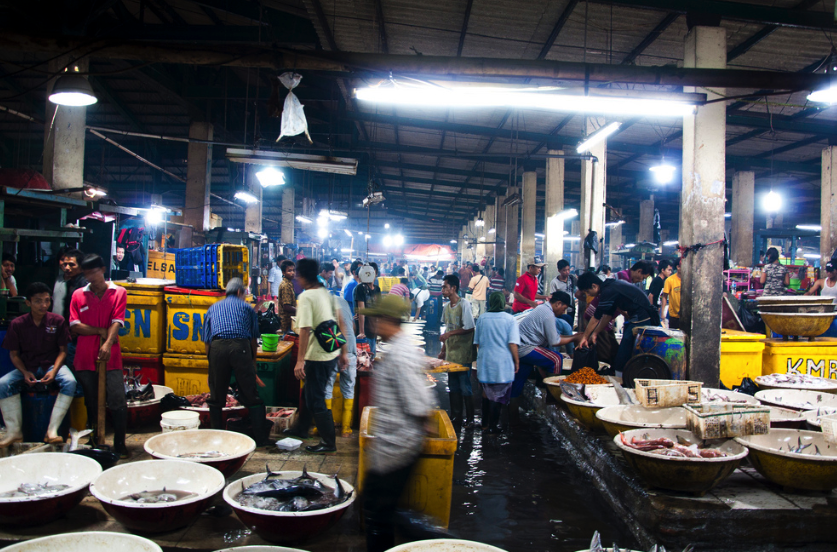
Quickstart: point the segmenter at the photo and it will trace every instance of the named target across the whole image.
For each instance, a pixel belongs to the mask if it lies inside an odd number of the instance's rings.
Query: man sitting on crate
[[[13,443],[22,441],[22,409],[20,395],[21,388],[57,383],[60,391],[53,408],[44,442],[49,443],[63,443],[57,432],[72,402],[76,387],[76,380],[69,368],[64,364],[69,338],[68,324],[62,316],[49,312],[51,297],[48,285],[36,281],[25,291],[26,303],[31,312],[14,319],[10,324],[2,346],[10,352],[11,359],[16,369],[0,378],[0,406],[6,426],[6,435],[0,442],[0,448],[4,448]]]
[[[258,379],[256,370],[259,329],[257,312],[244,300],[247,290],[241,278],[233,278],[227,283],[225,299],[210,306],[205,317],[203,335],[209,367],[208,372],[210,421],[212,429],[225,429],[222,415],[232,374],[236,377],[240,393],[240,402],[248,408],[253,436],[259,446],[267,445],[266,408],[257,391]]]

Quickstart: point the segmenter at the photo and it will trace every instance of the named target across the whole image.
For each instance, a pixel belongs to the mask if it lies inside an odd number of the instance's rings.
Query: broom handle
[[[99,445],[104,444],[106,432],[106,379],[107,363],[103,361],[97,361],[98,383],[97,418],[97,433],[96,438]]]

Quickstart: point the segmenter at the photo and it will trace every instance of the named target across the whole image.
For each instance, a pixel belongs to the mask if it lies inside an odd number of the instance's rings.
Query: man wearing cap
[[[425,425],[432,407],[431,396],[426,387],[423,371],[425,364],[423,353],[401,329],[402,319],[410,313],[409,303],[397,296],[388,295],[383,297],[373,307],[359,309],[358,313],[373,319],[378,333],[387,345],[387,355],[375,365],[375,384],[372,388],[372,403],[377,409],[372,420],[375,438],[371,444],[363,498],[363,509],[367,539],[367,552],[382,552],[394,546],[395,525],[401,518],[397,514],[398,503],[421,452],[425,435]]]
[[[513,292],[514,298],[512,309],[515,314],[537,306],[536,300],[548,300],[547,296],[538,294],[538,277],[545,263],[539,263],[535,259],[531,259],[527,266],[527,271],[518,278],[515,284]]]

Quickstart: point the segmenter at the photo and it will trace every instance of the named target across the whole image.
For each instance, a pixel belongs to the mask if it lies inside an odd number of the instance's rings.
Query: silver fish
[[[621,405],[630,405],[635,404],[635,402],[630,395],[618,381],[612,376],[604,376],[610,383],[612,383],[619,399]]]
[[[40,496],[59,492],[69,488],[71,486],[61,484],[57,485],[29,483],[25,483],[20,485],[16,490],[0,493],[0,498],[14,498]]]
[[[65,444],[63,448],[63,452],[75,451],[79,449],[79,443],[80,439],[92,433],[93,429],[87,429],[80,431],[75,430],[74,428],[70,428],[69,432],[71,441],[69,444]]]
[[[207,459],[221,458],[222,457],[229,456],[229,454],[219,451],[204,451],[202,452],[193,452],[181,454],[177,456],[178,458]]]
[[[559,386],[562,392],[567,395],[570,399],[582,402],[589,402],[589,399],[584,395],[583,390],[583,385],[580,387],[575,384],[561,382]]]
[[[589,547],[590,552],[605,552],[601,542],[601,537],[598,531],[595,531]]]

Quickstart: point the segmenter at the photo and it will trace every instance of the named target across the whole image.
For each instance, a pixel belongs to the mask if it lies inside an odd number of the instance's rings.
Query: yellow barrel
[[[119,330],[119,337],[120,347],[123,353],[134,354],[163,354],[165,345],[164,340],[166,323],[163,287],[167,285],[173,285],[173,281],[156,279],[139,279],[135,284],[122,281],[113,282],[126,289],[128,293],[124,327]]]
[[[765,348],[763,354],[763,361],[762,374],[781,373],[800,373],[824,378],[837,379],[837,338],[824,337],[818,338],[814,341],[784,341],[780,339],[765,339]]]
[[[87,411],[83,397],[75,397],[72,402],[69,413],[70,417],[70,426],[80,432],[86,428],[87,420]]]
[[[163,364],[166,386],[172,388],[175,395],[184,396],[209,392],[208,379],[208,358],[204,355],[181,355],[168,353],[163,355]]]
[[[762,357],[765,346],[764,341],[766,335],[726,329],[722,329],[721,354],[721,367],[720,374],[721,382],[728,388],[739,385],[743,379],[747,377],[754,379],[762,374]]]
[[[425,438],[421,454],[398,504],[404,507],[434,517],[439,525],[448,528],[450,513],[454,456],[457,446],[457,437],[445,410],[432,410],[429,425],[433,427],[432,435]],[[370,468],[368,456],[370,448],[375,438],[371,423],[376,407],[365,407],[361,419],[359,443],[360,447],[357,485],[356,489],[361,492],[367,470]]]
[[[202,337],[203,326],[207,310],[210,306],[224,298],[223,292],[219,292],[214,296],[189,294],[165,294],[166,316],[167,321],[165,351],[168,353],[205,355],[205,347]]]

